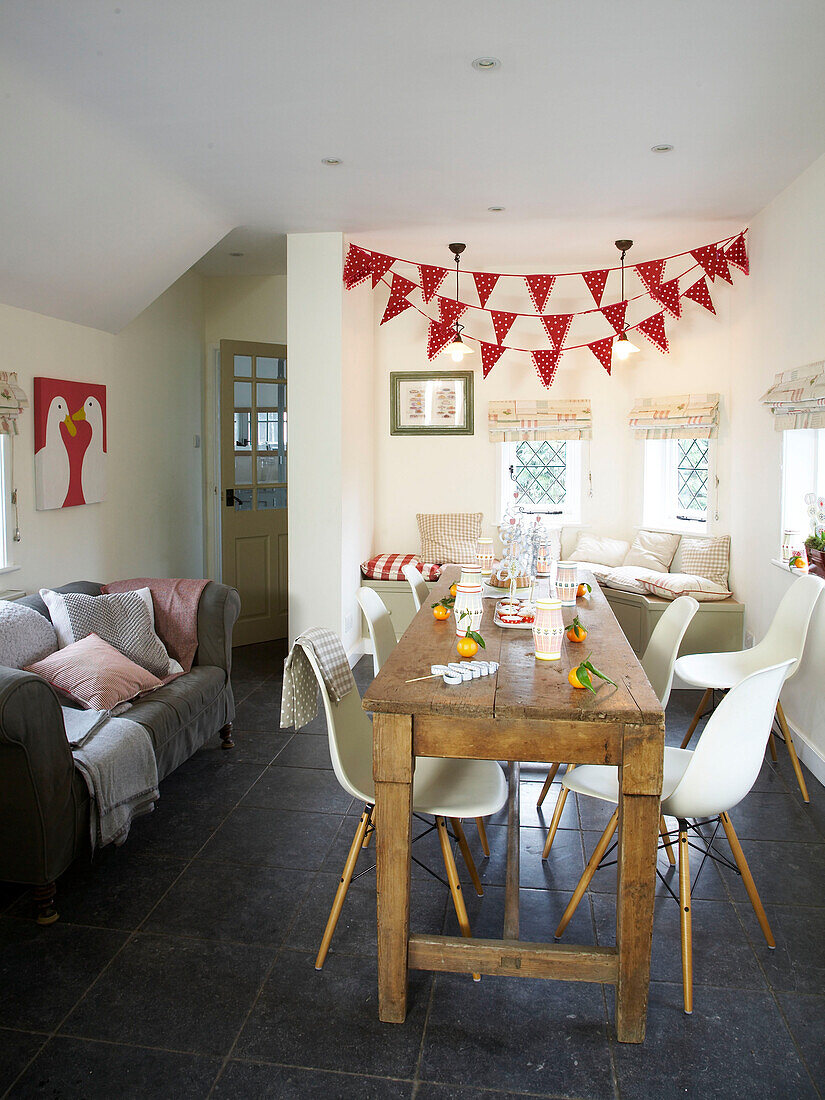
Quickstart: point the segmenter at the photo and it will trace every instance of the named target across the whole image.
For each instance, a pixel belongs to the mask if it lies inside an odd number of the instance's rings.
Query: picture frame
[[[390,434],[394,436],[447,435],[474,435],[474,397],[473,384],[474,376],[472,371],[425,371],[421,372],[390,372]]]

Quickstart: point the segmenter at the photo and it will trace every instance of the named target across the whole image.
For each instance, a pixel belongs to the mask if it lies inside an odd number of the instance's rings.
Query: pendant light
[[[461,334],[463,328],[456,317],[455,326],[455,334],[450,342],[440,354],[450,356],[453,362],[461,362],[465,356],[473,354],[474,350],[463,341]],[[463,243],[453,243],[448,246],[454,256],[456,268],[456,303],[458,303],[459,289],[459,274],[460,256],[467,246]]]
[[[613,344],[613,354],[620,360],[626,360],[630,355],[638,352],[639,348],[631,342],[627,335],[627,325],[625,324],[623,329]],[[625,287],[624,283],[625,261],[626,255],[633,244],[632,240],[623,239],[614,241],[616,246],[620,251],[621,255],[621,301],[625,301]]]

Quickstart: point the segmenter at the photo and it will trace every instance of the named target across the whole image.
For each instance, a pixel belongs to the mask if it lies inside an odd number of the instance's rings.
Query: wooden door
[[[221,535],[223,583],[236,587],[241,595],[241,613],[233,633],[233,643],[239,646],[288,636],[287,561],[287,475],[286,346],[221,340]]]

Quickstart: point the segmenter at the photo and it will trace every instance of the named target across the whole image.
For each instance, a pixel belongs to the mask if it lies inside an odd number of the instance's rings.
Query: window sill
[[[5,574],[20,571],[21,567],[13,564],[4,567],[0,567],[0,574]]]
[[[788,562],[777,559],[770,559],[773,566],[792,576],[801,576],[807,574],[795,570],[791,570]]]
[[[647,523],[635,526],[634,531],[646,530],[661,533],[676,534],[681,535],[685,534],[706,537],[712,537],[708,523],[698,523],[694,524],[686,522],[681,524],[667,524]]]

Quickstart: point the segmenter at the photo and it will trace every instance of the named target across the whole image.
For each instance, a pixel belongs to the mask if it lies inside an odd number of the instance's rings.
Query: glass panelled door
[[[234,633],[235,644],[246,644],[287,636],[287,467],[286,346],[278,345],[221,341],[222,581],[239,589],[242,605],[241,614]]]

